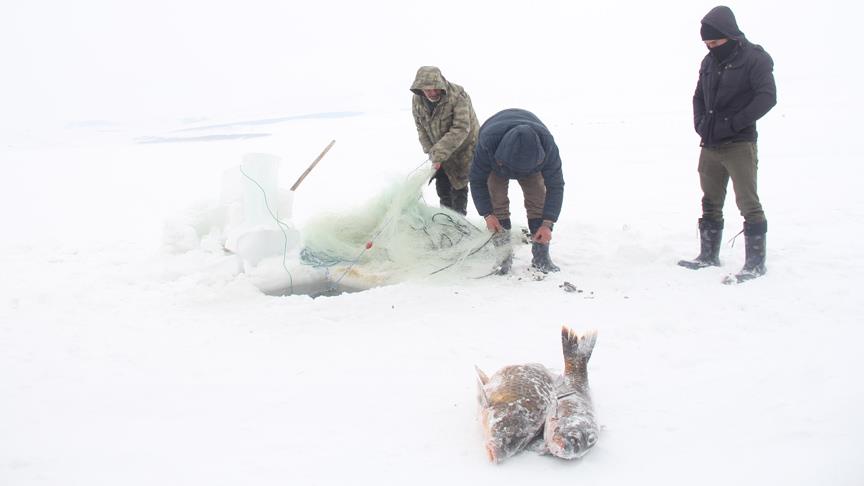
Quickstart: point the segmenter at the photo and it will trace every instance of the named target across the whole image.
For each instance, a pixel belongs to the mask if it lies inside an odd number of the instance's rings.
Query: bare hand
[[[552,232],[550,228],[546,226],[541,226],[535,233],[532,237],[532,241],[542,244],[549,244],[552,238]]]
[[[436,171],[440,169],[442,164],[440,162],[432,163],[433,167]]]
[[[494,214],[490,214],[485,217],[486,227],[491,232],[496,233],[504,231],[503,227],[500,223],[498,219]]]

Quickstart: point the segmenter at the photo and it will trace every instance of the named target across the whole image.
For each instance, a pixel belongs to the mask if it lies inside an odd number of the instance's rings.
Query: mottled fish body
[[[589,387],[587,372],[587,365],[596,342],[596,331],[591,331],[580,335],[566,327],[562,327],[562,342],[565,366],[564,374],[556,387],[557,401],[547,414],[544,432],[544,440],[547,450],[555,456],[566,459],[581,458],[596,444],[599,434]]]
[[[498,371],[490,378],[477,368],[479,384],[480,419],[484,434],[485,447],[490,461],[498,463],[518,452],[527,446],[529,442],[540,434],[546,418],[556,399],[554,379],[551,373],[541,364],[510,365]]]

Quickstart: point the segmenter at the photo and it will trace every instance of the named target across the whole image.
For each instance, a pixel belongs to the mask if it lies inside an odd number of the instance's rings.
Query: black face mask
[[[730,39],[725,43],[717,47],[709,48],[711,54],[718,62],[722,62],[726,60],[732,53],[738,44],[738,42],[734,40]]]
[[[432,101],[427,98],[423,95],[423,100],[428,111],[430,112],[434,111],[435,108],[440,101],[440,97],[438,101]]]

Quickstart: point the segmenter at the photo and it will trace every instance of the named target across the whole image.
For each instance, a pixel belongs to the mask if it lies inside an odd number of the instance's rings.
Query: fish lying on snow
[[[531,441],[540,434],[548,412],[554,405],[556,400],[554,379],[551,373],[543,366],[539,364],[505,366],[490,378],[477,367],[479,382],[480,419],[484,434],[485,447],[490,461],[496,463],[500,462],[521,450]]]
[[[545,446],[550,453],[560,458],[569,459],[581,458],[596,444],[599,434],[588,383],[587,364],[591,356],[597,337],[596,330],[579,335],[565,326],[562,330],[562,341],[565,366],[563,377],[556,387],[557,402],[550,410],[546,418],[544,433]]]

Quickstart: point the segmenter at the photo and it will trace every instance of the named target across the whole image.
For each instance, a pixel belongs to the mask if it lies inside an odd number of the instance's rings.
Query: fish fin
[[[484,386],[490,381],[486,374],[475,365],[475,369],[477,373],[478,382],[477,383],[478,395],[478,399],[483,407],[488,407],[489,403],[488,397],[486,395]]]
[[[487,384],[489,382],[489,378],[488,377],[480,368],[475,365],[475,369],[477,373],[479,381],[483,385]]]
[[[590,330],[580,334],[566,326],[562,326],[562,345],[565,364],[565,376],[572,376],[581,369],[584,370],[592,354],[594,346],[596,342],[597,334],[597,330]]]

